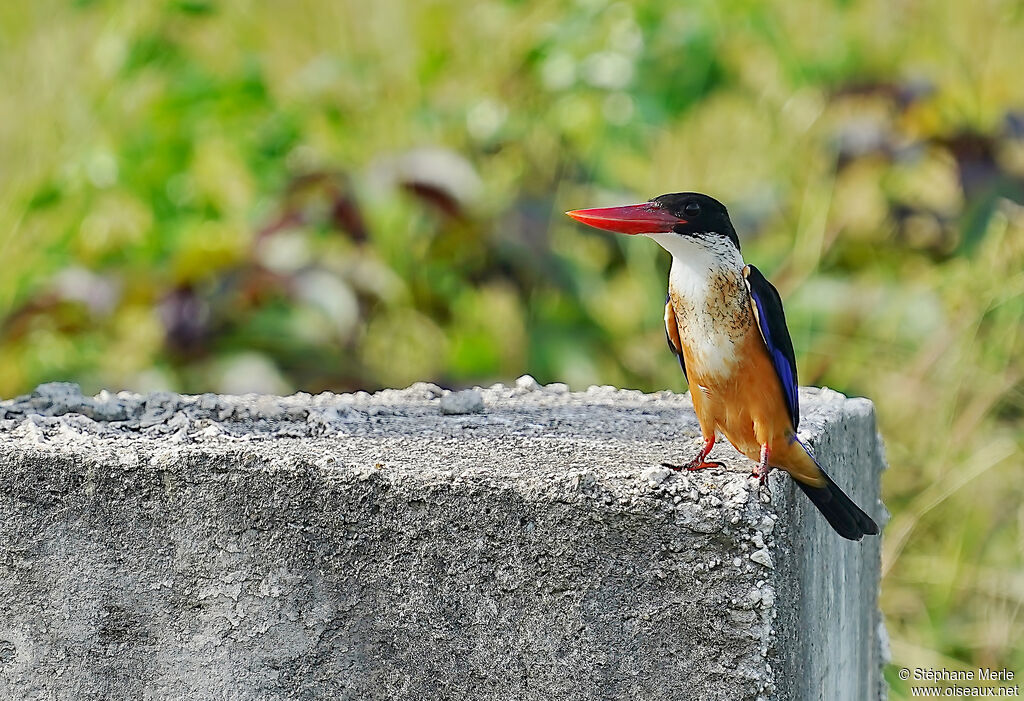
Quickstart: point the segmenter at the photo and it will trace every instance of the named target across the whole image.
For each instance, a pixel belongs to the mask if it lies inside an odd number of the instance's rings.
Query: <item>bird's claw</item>
[[[758,490],[759,494],[763,489],[767,495],[771,498],[771,491],[768,482],[768,477],[770,473],[774,468],[767,465],[760,464],[752,471],[750,476],[758,480]]]
[[[682,465],[677,465],[664,462],[661,463],[662,466],[677,472],[684,471],[693,471],[715,467],[724,467],[723,463],[715,461],[694,460]]]

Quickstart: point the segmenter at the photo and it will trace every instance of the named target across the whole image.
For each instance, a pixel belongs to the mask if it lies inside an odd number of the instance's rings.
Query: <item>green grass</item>
[[[883,486],[893,518],[886,530],[882,605],[892,638],[893,666],[1005,666],[1024,673],[1024,338],[1024,144],[1004,131],[1006,113],[1023,107],[1024,9],[1018,2],[697,2],[674,8],[663,2],[373,2],[201,2],[134,3],[41,1],[0,5],[0,254],[0,394],[8,396],[53,379],[76,380],[87,389],[370,389],[428,378],[451,386],[507,380],[527,371],[543,381],[682,389],[682,379],[664,345],[661,316],[667,261],[654,245],[583,231],[560,212],[691,188],[715,194],[730,205],[749,259],[768,273],[784,294],[804,384],[821,384],[875,400],[891,466]],[[411,149],[444,148],[427,169],[427,183],[407,173]],[[836,156],[841,133],[885,146]],[[892,674],[896,699],[909,692]]]

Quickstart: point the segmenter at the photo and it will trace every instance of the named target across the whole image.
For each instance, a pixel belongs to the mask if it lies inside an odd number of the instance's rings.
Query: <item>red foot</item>
[[[664,462],[660,465],[675,471],[694,471],[709,468],[720,467],[724,467],[723,463],[715,461],[707,461],[700,459],[698,459],[682,465],[676,465]]]
[[[675,471],[694,471],[714,467],[724,467],[723,463],[705,460],[715,444],[715,438],[713,435],[710,439],[705,439],[705,443],[702,449],[694,459],[682,465],[677,465],[665,462],[660,464],[665,467]]]
[[[770,453],[767,445],[763,445],[761,452],[761,461],[751,473],[751,477],[758,479],[759,485],[759,490],[764,489],[771,497],[771,492],[768,486],[768,477],[771,471],[777,468],[768,465],[768,461]]]

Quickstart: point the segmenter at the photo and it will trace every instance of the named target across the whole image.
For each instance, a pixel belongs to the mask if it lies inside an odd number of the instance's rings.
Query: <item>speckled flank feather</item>
[[[687,288],[673,277],[670,281],[669,296],[677,317],[681,321],[679,331],[679,341],[693,359],[693,363],[705,373],[724,376],[731,374],[737,361],[737,345],[753,323],[745,296],[735,294],[738,286],[742,287],[742,277],[733,271],[722,270],[711,273],[707,280],[707,287],[697,290]]]
[[[736,343],[753,323],[750,313],[748,298],[742,275],[743,260],[732,246],[720,245],[713,235],[699,241],[670,234],[650,236],[674,255],[669,280],[669,296],[678,324],[678,337],[681,347],[686,350],[688,370],[692,361],[700,374],[731,375],[737,360]]]

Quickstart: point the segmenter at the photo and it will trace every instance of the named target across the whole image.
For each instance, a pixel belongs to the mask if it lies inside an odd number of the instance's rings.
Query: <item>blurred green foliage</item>
[[[667,260],[653,244],[584,231],[560,215],[564,209],[625,202],[683,189],[709,192],[729,203],[748,258],[770,273],[785,297],[804,384],[823,384],[875,399],[892,466],[884,488],[893,517],[885,536],[883,597],[896,667],[991,665],[1024,671],[1024,337],[1024,80],[1024,5],[1018,2],[719,1],[421,2],[186,0],[146,3],[41,0],[0,5],[0,395],[25,392],[41,381],[72,379],[87,388],[264,391],[369,389],[427,379],[454,386],[534,374],[539,380],[681,389],[684,383],[664,345],[661,315]],[[895,698],[908,692],[893,676]]]

